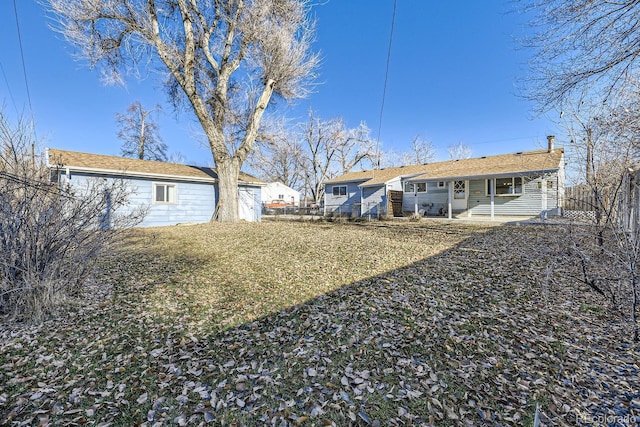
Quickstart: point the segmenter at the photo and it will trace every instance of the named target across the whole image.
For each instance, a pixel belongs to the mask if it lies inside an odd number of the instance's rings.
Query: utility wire
[[[21,57],[23,75],[25,83],[30,114],[31,116],[31,122],[32,130],[34,137],[34,143],[36,139],[37,140],[36,136],[34,120],[33,110],[31,101],[30,92],[26,70],[23,47],[20,28],[17,7],[17,1],[13,0],[14,12],[16,23],[17,32]],[[32,144],[32,152],[33,150],[33,142]]]
[[[2,73],[5,84],[7,88],[7,90],[16,114],[19,114],[16,103],[11,90],[6,74],[3,66],[1,61],[0,64],[0,70]]]
[[[397,4],[397,0],[394,0],[394,4],[392,18],[391,27],[387,57],[383,91],[379,121],[377,140],[376,146],[377,156],[377,167],[380,168],[380,140],[384,107],[385,102],[387,85],[389,73],[389,69],[391,54],[396,12]]]

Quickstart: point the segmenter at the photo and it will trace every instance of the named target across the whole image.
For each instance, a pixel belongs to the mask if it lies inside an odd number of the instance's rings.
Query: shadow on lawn
[[[209,261],[187,252],[167,258],[166,252],[151,244],[136,252],[134,266],[105,265],[117,280],[112,306],[103,307],[64,336],[77,353],[68,357],[83,369],[59,374],[74,379],[76,385],[54,392],[64,410],[55,415],[60,423],[77,417],[76,408],[83,409],[83,418],[113,422],[117,425],[149,423],[244,425],[530,425],[538,402],[547,425],[590,425],[607,414],[629,420],[638,401],[637,350],[623,342],[624,324],[606,312],[580,311],[585,295],[559,285],[551,289],[554,303],[544,304],[537,287],[546,263],[525,253],[532,243],[544,244],[549,235],[544,227],[500,227],[475,231],[437,224],[427,233],[451,233],[458,243],[422,260],[381,274],[368,277],[300,302],[281,298],[282,308],[239,323],[217,331],[200,298],[183,305],[179,300],[192,298],[195,292],[211,287],[185,281],[185,273],[203,268]],[[27,395],[13,419],[25,419],[43,404]],[[159,283],[173,283],[162,299],[151,298]],[[383,225],[376,233],[420,232]],[[22,372],[30,381],[32,391],[43,372]],[[2,404],[0,416],[17,406]],[[50,331],[36,339],[52,339]],[[193,313],[184,313],[183,307],[192,307]],[[47,378],[57,378],[55,368]]]
[[[406,423],[491,425],[530,423],[537,403],[542,404],[542,418],[551,424],[588,424],[599,416],[631,417],[639,383],[634,360],[638,352],[619,340],[625,330],[623,322],[605,313],[586,313],[579,310],[590,297],[556,287],[552,304],[543,304],[538,287],[546,265],[543,259],[532,260],[526,250],[536,238],[536,244],[543,244],[548,231],[543,227],[505,227],[469,234],[456,245],[421,261],[343,286],[338,289],[220,332],[205,333],[207,320],[201,320],[202,329],[190,325],[184,330],[193,340],[185,342],[188,354],[207,354],[196,363],[198,374],[189,378],[208,389],[211,415],[224,422],[254,423],[305,422],[307,418],[337,423],[371,424],[376,420],[389,425]],[[457,234],[460,230],[444,228],[445,233]],[[204,260],[196,260],[192,268]]]

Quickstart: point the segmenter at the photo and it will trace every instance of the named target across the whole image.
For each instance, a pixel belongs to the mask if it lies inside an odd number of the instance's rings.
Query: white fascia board
[[[386,186],[388,184],[388,180],[387,182],[377,183],[370,184],[366,184],[366,182],[358,185],[359,188],[363,188],[378,187]]]
[[[430,177],[412,178],[406,181],[409,182],[422,182],[427,181],[431,182],[442,181],[465,180],[480,179],[495,178],[519,176],[523,176],[540,173],[556,172],[559,168],[550,168],[552,169],[511,172],[504,172],[489,174],[463,175],[450,176]]]
[[[267,183],[261,182],[245,181],[239,180],[238,185],[256,186],[261,187],[266,187],[267,185]]]
[[[96,168],[82,167],[66,166],[66,168],[73,172],[83,172],[100,174],[133,177],[149,178],[170,179],[184,181],[192,181],[214,183],[218,181],[211,177],[203,177],[185,176],[166,174],[149,173],[123,170],[115,170]],[[51,165],[50,168],[57,168],[57,165]]]
[[[330,185],[343,185],[351,183],[365,182],[370,180],[372,178],[364,178],[366,179],[351,180],[337,181],[325,182],[324,184],[325,186]],[[356,184],[360,186],[364,184]]]

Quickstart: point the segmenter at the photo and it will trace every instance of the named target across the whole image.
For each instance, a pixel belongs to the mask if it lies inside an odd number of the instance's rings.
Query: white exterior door
[[[467,209],[468,191],[468,181],[463,180],[453,181],[453,192],[452,209],[455,211],[462,211]]]
[[[254,221],[255,219],[254,212],[255,208],[254,199],[254,193],[252,189],[246,188],[239,188],[238,193],[238,202],[239,218],[243,220],[250,221]]]

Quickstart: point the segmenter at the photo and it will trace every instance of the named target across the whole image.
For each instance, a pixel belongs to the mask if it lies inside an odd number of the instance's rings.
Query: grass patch
[[[95,294],[88,290],[86,303],[73,305],[65,315],[36,326],[3,324],[0,334],[0,424],[177,425],[370,425],[519,425],[530,420],[541,395],[545,420],[548,425],[570,424],[579,411],[632,410],[638,388],[637,351],[632,345],[619,346],[626,330],[613,314],[588,308],[600,305],[574,289],[560,274],[549,289],[556,304],[544,303],[539,291],[544,262],[528,263],[514,255],[513,249],[547,244],[548,231],[537,227],[490,227],[441,222],[400,223],[289,223],[280,221],[261,224],[213,224],[135,230],[121,249],[103,260]]]

